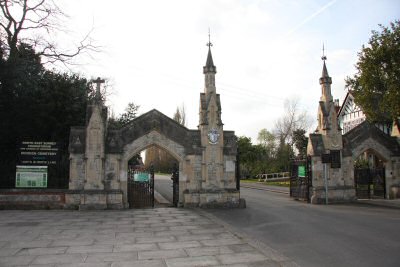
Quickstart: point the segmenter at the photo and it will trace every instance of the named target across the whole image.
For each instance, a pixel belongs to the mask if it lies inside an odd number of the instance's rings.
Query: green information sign
[[[149,173],[145,172],[141,172],[137,173],[134,173],[134,181],[137,182],[148,182],[149,180]]]
[[[16,187],[19,188],[47,188],[47,176],[48,178],[47,166],[16,166]]]
[[[306,175],[306,171],[305,166],[299,165],[298,168],[298,177],[305,177]]]

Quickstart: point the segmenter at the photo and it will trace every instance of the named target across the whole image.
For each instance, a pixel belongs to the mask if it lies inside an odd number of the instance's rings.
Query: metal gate
[[[311,176],[311,165],[310,167],[311,161],[309,157],[305,160],[291,160],[290,183],[290,197],[299,200],[303,200],[309,202],[310,200],[310,187],[312,186],[311,181],[312,181]]]
[[[358,199],[382,198],[385,198],[386,193],[385,176],[385,168],[377,168],[373,169],[365,168],[355,168],[354,171],[355,187],[356,191],[356,195]]]
[[[151,166],[149,170],[138,170],[130,169],[128,172],[128,200],[130,208],[143,208],[154,207],[154,168]]]
[[[172,174],[172,178],[171,178],[173,182],[173,206],[176,207],[178,206],[179,198],[179,169],[176,164],[175,164],[173,168]]]

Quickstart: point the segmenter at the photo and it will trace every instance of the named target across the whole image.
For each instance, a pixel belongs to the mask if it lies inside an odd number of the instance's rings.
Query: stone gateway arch
[[[151,146],[156,146],[169,152],[179,163],[179,201],[178,206],[189,207],[238,207],[245,204],[240,199],[239,189],[237,185],[237,145],[234,131],[224,131],[221,116],[221,106],[220,95],[216,93],[215,79],[216,69],[213,62],[210,43],[206,64],[202,69],[205,76],[205,90],[200,95],[199,127],[195,130],[188,129],[160,112],[154,109],[136,118],[120,130],[112,130],[107,128],[107,109],[101,100],[99,89],[101,80],[98,79],[96,97],[92,104],[88,106],[85,126],[71,128],[70,137],[70,173],[69,192],[66,196],[66,206],[83,209],[128,208],[129,204],[127,199],[128,169],[128,161],[141,151]]]

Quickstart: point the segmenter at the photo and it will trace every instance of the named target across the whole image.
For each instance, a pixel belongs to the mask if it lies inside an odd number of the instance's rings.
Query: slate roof
[[[154,130],[158,131],[158,132],[177,143],[182,145],[190,154],[194,153],[193,147],[198,147],[200,150],[201,144],[200,135],[200,131],[196,130],[190,130],[157,110],[154,109],[134,119],[124,127],[118,130],[108,131],[106,139],[106,153],[120,153],[125,145],[130,143],[140,137],[149,133]]]
[[[211,50],[209,47],[207,58],[206,65],[204,66],[209,67],[214,67],[215,69],[215,64],[214,66],[212,55]]]
[[[211,50],[210,46],[209,48],[206,63],[206,64],[203,68],[203,73],[216,73],[216,66],[214,65]]]
[[[382,145],[392,153],[392,156],[400,156],[400,145],[398,142],[396,137],[392,137],[384,133],[380,130],[373,124],[368,122],[369,121],[365,121],[360,124],[348,132],[343,136],[343,146],[344,148],[343,155],[351,155],[352,153],[351,151],[355,148],[366,139],[371,138],[375,140]]]

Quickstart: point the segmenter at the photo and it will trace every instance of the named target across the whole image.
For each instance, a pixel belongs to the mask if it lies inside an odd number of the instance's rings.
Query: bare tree
[[[284,104],[285,112],[283,116],[276,121],[275,126],[275,133],[280,142],[282,143],[293,144],[293,132],[299,129],[307,130],[311,127],[312,121],[306,111],[301,111],[299,108],[299,98],[293,98],[291,99],[286,99]]]
[[[70,64],[72,58],[86,51],[97,51],[98,48],[93,44],[88,33],[76,46],[72,51],[59,51],[56,43],[50,40],[50,35],[58,31],[62,31],[63,27],[60,24],[61,17],[66,16],[54,2],[53,0],[0,0],[0,43],[6,50],[8,60],[13,63],[18,54],[18,48],[21,43],[27,44],[35,50],[37,54],[45,58],[47,63],[61,62],[65,64]],[[48,35],[47,39],[44,34]]]
[[[179,107],[177,107],[175,114],[174,113],[173,119],[179,123],[184,126],[186,126],[186,116],[185,105],[183,104]]]

